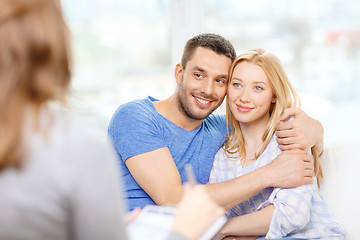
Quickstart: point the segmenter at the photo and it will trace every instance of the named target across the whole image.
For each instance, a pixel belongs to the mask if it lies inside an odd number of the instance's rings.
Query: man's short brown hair
[[[197,47],[202,47],[207,48],[211,50],[220,55],[224,55],[230,58],[232,62],[234,61],[236,57],[236,53],[234,48],[230,41],[219,35],[211,33],[206,33],[195,36],[187,41],[186,45],[185,45],[181,61],[182,67],[185,68],[186,64],[191,58],[194,52]]]

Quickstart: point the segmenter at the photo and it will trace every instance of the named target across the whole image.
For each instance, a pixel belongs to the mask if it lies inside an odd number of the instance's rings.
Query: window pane
[[[169,13],[170,3],[166,0],[145,0],[129,1],[107,0],[62,0],[64,10],[72,35],[75,70],[72,85],[74,90],[73,99],[75,105],[79,106],[92,116],[98,116],[101,125],[105,127],[111,115],[120,104],[137,98],[142,98],[148,95],[160,97],[172,90],[173,83],[169,81],[170,57]]]
[[[360,118],[360,50],[360,2],[356,0],[321,0],[317,1],[305,0],[278,0],[274,1],[260,0],[249,1],[241,0],[204,0],[205,12],[205,30],[209,32],[217,32],[227,37],[233,43],[238,53],[253,48],[261,47],[276,54],[282,62],[289,77],[301,96],[304,110],[311,115],[321,120],[325,127],[327,139],[348,138],[352,136],[360,136],[360,127],[356,120]]]

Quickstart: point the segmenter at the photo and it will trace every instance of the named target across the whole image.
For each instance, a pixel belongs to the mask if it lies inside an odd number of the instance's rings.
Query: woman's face
[[[261,67],[253,63],[243,61],[236,65],[234,69],[233,74],[228,87],[228,92],[227,96],[229,108],[236,119],[241,123],[252,123],[260,121],[267,122],[270,117],[269,110],[272,102],[275,102],[276,99],[274,95],[268,79],[265,73]]]

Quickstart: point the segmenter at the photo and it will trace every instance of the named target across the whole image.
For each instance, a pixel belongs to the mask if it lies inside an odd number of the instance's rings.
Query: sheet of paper
[[[162,206],[149,205],[144,208],[136,219],[128,225],[127,229],[128,235],[130,240],[134,240],[153,239],[160,240],[165,239],[170,232],[173,224],[176,211],[176,207]],[[208,229],[200,239],[201,240],[208,240],[215,236],[218,232],[225,224],[227,220],[226,216],[222,216]]]

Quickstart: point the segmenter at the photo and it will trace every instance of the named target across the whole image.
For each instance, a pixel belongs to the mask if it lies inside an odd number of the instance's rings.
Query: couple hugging
[[[344,232],[341,226],[329,212],[319,193],[318,188],[322,175],[319,156],[323,149],[322,143],[323,129],[320,123],[299,109],[299,99],[276,56],[261,49],[253,49],[242,54],[237,57],[233,46],[229,41],[216,34],[201,34],[190,39],[186,44],[181,61],[175,68],[176,89],[172,96],[160,101],[151,97],[130,102],[120,106],[114,114],[109,126],[108,131],[120,159],[119,163],[124,181],[129,210],[151,204],[173,204],[179,201],[184,191],[183,184],[186,180],[184,165],[191,164],[199,184],[203,184],[210,195],[218,204],[228,210],[226,214],[232,218],[217,237],[236,236],[250,236],[272,238],[292,237],[306,239],[344,239]],[[226,116],[212,114],[223,102],[226,94]]]

